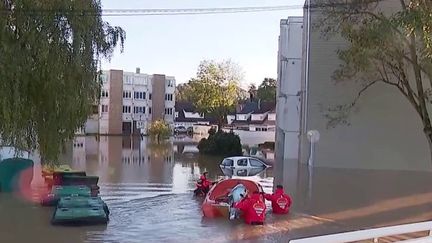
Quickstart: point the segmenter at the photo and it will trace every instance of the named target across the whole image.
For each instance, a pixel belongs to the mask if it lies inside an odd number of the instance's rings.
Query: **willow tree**
[[[102,58],[110,58],[115,47],[120,43],[122,49],[125,35],[121,28],[111,26],[102,20],[101,13],[101,2],[97,0],[2,0],[0,4],[0,134],[1,144],[16,147],[27,150],[39,150],[44,163],[55,161],[65,141],[71,139],[77,129],[83,125],[91,111],[92,106],[97,103],[100,91],[100,82],[98,76],[98,61]]]
[[[432,79],[432,2],[428,0],[393,0],[389,1],[355,0],[317,0],[317,5],[310,8],[324,10],[324,16],[321,27],[325,34],[339,33],[347,42],[349,47],[338,51],[339,58],[343,61],[341,67],[335,72],[334,79],[340,82],[359,82],[362,86],[352,103],[340,105],[331,109],[327,116],[330,120],[330,125],[336,125],[340,123],[347,123],[347,119],[352,109],[365,92],[380,83],[385,84],[388,89],[394,89],[411,104],[422,124],[424,133],[432,153],[432,128],[431,123]]]
[[[218,122],[219,130],[221,130],[226,123],[226,119],[228,114],[233,111],[238,100],[239,89],[239,83],[242,78],[242,73],[238,65],[229,61],[225,61],[219,62],[206,60],[201,62],[198,68],[197,77],[190,80],[189,85],[192,91],[191,99],[194,104],[201,113],[207,114],[215,118]]]

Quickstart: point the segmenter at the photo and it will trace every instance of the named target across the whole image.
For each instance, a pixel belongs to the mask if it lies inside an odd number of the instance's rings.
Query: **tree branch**
[[[358,101],[361,97],[361,96],[365,91],[378,82],[382,80],[375,80],[365,85],[357,94],[357,95],[353,101],[352,103],[351,101],[350,107],[354,107]]]

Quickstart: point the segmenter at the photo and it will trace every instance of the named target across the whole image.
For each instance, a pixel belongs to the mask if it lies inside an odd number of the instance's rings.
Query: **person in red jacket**
[[[211,181],[207,179],[208,172],[204,172],[200,177],[196,184],[196,189],[194,190],[194,194],[198,196],[205,196],[208,192],[210,189],[210,185],[211,187],[212,183]]]
[[[263,224],[265,220],[265,216],[266,206],[263,199],[261,194],[259,192],[255,191],[252,195],[251,197],[245,197],[239,202],[234,205],[235,208],[239,209],[243,212],[243,216],[245,221],[245,223],[252,225],[261,225]]]
[[[292,203],[292,199],[286,194],[285,193],[282,185],[277,185],[276,190],[273,194],[264,194],[265,199],[271,201],[272,205],[272,209],[273,213],[278,214],[287,214],[289,213],[289,209]]]
[[[210,187],[212,184],[212,183],[209,179],[208,181],[207,175],[208,177],[208,172],[204,172],[201,176],[200,178],[202,186],[204,193],[207,193],[209,191]]]

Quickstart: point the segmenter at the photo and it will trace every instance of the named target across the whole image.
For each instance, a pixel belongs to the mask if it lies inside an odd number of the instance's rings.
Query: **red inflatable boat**
[[[243,179],[227,179],[218,183],[211,188],[206,197],[202,205],[202,210],[205,217],[215,218],[216,217],[229,217],[229,212],[230,206],[228,202],[227,197],[233,188],[240,184],[243,184],[249,192],[257,191],[262,192],[263,190],[261,186],[255,182]]]

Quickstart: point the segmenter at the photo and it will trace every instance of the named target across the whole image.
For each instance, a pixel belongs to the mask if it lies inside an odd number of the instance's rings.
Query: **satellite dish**
[[[319,141],[320,137],[320,133],[316,130],[311,130],[307,132],[307,136],[308,140],[312,143],[315,143]]]

